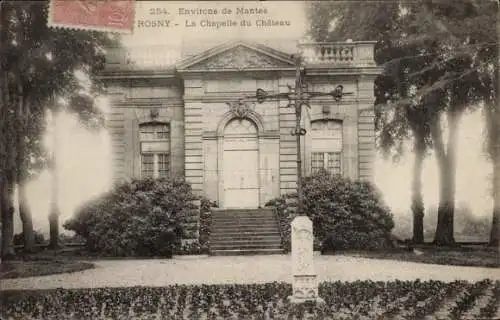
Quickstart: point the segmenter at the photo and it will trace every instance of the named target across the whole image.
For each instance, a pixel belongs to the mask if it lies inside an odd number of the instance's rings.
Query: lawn
[[[500,255],[498,251],[490,248],[475,246],[468,247],[448,248],[428,246],[423,246],[410,250],[401,250],[385,252],[345,252],[344,254],[365,258],[384,259],[431,264],[464,266],[498,268],[500,267]]]
[[[275,283],[244,285],[176,285],[164,287],[101,288],[93,289],[65,289],[34,291],[20,291],[2,292],[2,299],[6,318],[21,319],[422,319],[428,316],[432,319],[498,319],[500,315],[500,281],[485,280],[475,283],[460,281],[449,283],[437,281],[417,281],[374,282],[370,281],[342,282],[324,282],[319,285],[319,294],[324,300],[323,304],[311,304],[293,305],[287,301],[292,292],[292,285],[285,283]]]
[[[74,260],[49,258],[40,259],[30,259],[24,260],[20,259],[7,261],[3,261],[0,265],[0,279],[5,279],[20,278],[49,275],[81,271],[95,267],[92,263]]]

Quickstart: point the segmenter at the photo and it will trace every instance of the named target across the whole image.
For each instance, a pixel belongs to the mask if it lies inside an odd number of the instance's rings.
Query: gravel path
[[[171,284],[212,284],[239,283],[243,284],[272,282],[276,281],[291,282],[291,255],[270,255],[263,256],[209,257],[205,256],[185,257],[180,257],[169,260],[105,260],[95,261],[96,268],[75,273],[29,278],[0,280],[0,290],[96,287],[149,286],[163,286]],[[315,256],[315,267],[319,281],[343,281],[370,280],[376,281],[399,280],[438,280],[449,282],[456,280],[478,281],[487,278],[494,280],[500,280],[500,269],[435,265],[387,260],[370,259],[346,256]]]

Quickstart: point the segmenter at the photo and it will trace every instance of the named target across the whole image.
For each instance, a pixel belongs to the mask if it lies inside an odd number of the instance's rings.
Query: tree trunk
[[[500,248],[500,118],[500,107],[497,99],[493,100],[490,99],[485,105],[487,126],[489,137],[490,146],[489,147],[489,152],[493,166],[492,189],[493,204],[491,229],[490,233],[489,246]]]
[[[438,218],[435,236],[434,243],[438,245],[450,245],[454,244],[454,211],[455,207],[454,202],[453,182],[456,174],[453,171],[446,167],[446,163],[450,162],[444,159],[442,168],[440,168],[440,197],[438,209]]]
[[[486,114],[487,127],[490,135],[490,143],[493,143],[490,149],[490,153],[493,164],[493,179],[492,183],[493,197],[492,223],[490,233],[489,246],[497,248],[500,252],[500,99],[499,76],[500,69],[498,60],[497,59],[491,78],[490,85],[486,87],[491,89],[492,95],[486,94],[486,101],[485,106],[488,112]],[[498,57],[500,53],[500,44],[498,41],[498,33],[497,35],[497,45],[496,52]]]
[[[456,162],[456,149],[458,129],[458,124],[461,112],[453,111],[448,111],[449,136],[446,151],[445,150],[440,125],[438,120],[432,126],[432,131],[435,144],[436,156],[438,163],[440,183],[440,196],[438,210],[438,218],[435,236],[434,243],[438,245],[454,245],[454,221],[455,199]]]
[[[53,98],[51,101],[54,104],[52,114],[53,136],[53,146],[51,163],[52,181],[52,197],[50,210],[49,217],[49,231],[50,239],[49,248],[53,249],[57,249],[60,247],[59,242],[59,217],[60,213],[58,201],[59,185],[58,181],[57,162],[57,153],[56,151],[58,143],[57,119],[58,113],[56,102]]]
[[[32,216],[29,206],[26,194],[26,180],[18,180],[18,190],[19,212],[22,223],[23,236],[24,252],[26,253],[33,252],[34,248],[35,241]]]
[[[13,192],[13,187],[11,182],[3,173],[0,177],[0,206],[2,221],[2,260],[7,260],[12,259],[15,255],[14,247],[13,243],[14,233],[14,210],[12,198]]]
[[[12,198],[8,191],[13,189],[10,183],[9,175],[12,163],[11,159],[12,149],[12,145],[9,145],[10,141],[7,135],[12,124],[11,120],[10,109],[11,100],[9,86],[9,72],[6,70],[4,62],[1,65],[2,74],[0,77],[0,162],[0,205],[1,229],[1,256],[4,261],[13,257],[15,253],[13,245],[14,229]],[[13,10],[13,6],[8,6],[4,4],[0,13],[0,42],[1,48],[6,47],[8,42],[12,40],[10,36],[10,30],[7,29],[9,19]]]
[[[413,169],[412,194],[412,205],[411,205],[413,217],[413,243],[420,244],[424,242],[423,220],[424,218],[424,207],[422,191],[422,183],[421,179],[423,164],[425,157],[425,142],[419,137],[415,137],[415,161]]]
[[[494,203],[492,215],[492,222],[491,229],[490,233],[489,246],[499,248],[500,250],[500,160],[497,155],[493,160],[493,197]],[[500,139],[497,135],[496,140],[496,144],[500,146]],[[496,153],[498,155],[500,153],[498,149]]]
[[[18,88],[18,100],[17,118],[18,122],[16,146],[17,150],[16,159],[16,164],[17,168],[16,173],[16,181],[18,188],[18,192],[19,212],[22,223],[24,251],[26,253],[33,252],[35,242],[32,217],[27,198],[25,189],[27,172],[27,162],[26,158],[27,148],[25,141],[25,136],[28,132],[29,110],[29,101],[26,97],[23,88],[21,78],[19,75]]]

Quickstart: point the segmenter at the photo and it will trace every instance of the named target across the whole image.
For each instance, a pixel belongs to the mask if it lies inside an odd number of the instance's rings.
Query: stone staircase
[[[212,213],[212,220],[210,238],[210,255],[236,255],[279,254],[283,253],[277,220],[273,209],[265,208],[257,209],[215,209]]]

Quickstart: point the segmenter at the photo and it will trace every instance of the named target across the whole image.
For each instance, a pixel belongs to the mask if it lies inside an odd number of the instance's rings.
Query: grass
[[[479,267],[494,268],[500,268],[500,254],[496,251],[492,249],[481,247],[464,247],[454,248],[432,247],[417,247],[415,251],[401,250],[390,252],[343,252],[341,253],[365,258],[382,259],[430,264]]]
[[[26,278],[27,277],[43,276],[57,274],[81,271],[93,268],[94,264],[87,262],[64,259],[53,259],[47,258],[43,259],[39,259],[16,260],[4,261],[3,260],[0,266],[0,279]]]

